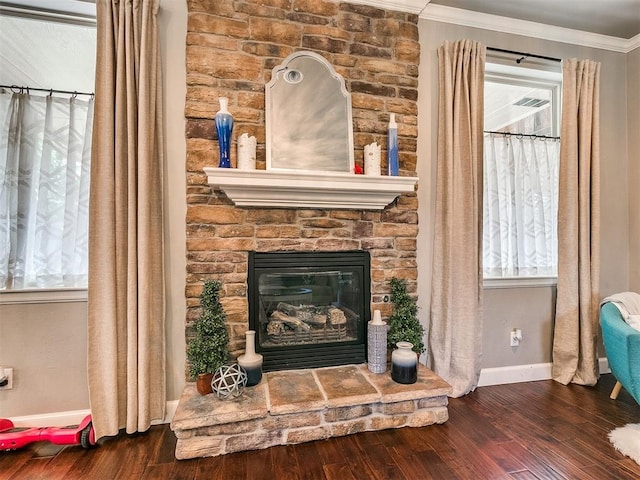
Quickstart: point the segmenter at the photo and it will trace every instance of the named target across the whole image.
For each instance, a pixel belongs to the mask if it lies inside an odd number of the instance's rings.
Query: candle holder
[[[368,323],[367,333],[368,341],[367,347],[368,369],[373,373],[385,373],[387,365],[387,324],[381,320],[380,310],[375,310],[373,320]]]

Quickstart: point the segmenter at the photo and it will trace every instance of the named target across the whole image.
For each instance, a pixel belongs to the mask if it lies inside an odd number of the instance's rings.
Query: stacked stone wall
[[[222,192],[212,191],[202,167],[218,165],[219,153],[213,118],[219,107],[218,97],[229,97],[229,109],[235,120],[231,161],[235,164],[235,139],[244,132],[257,137],[257,168],[265,169],[265,84],[270,80],[272,70],[294,51],[313,51],[325,57],[343,77],[351,95],[354,138],[354,156],[361,165],[364,146],[375,141],[382,146],[385,157],[387,127],[390,113],[396,113],[399,133],[400,175],[415,176],[416,164],[417,109],[419,52],[417,15],[354,4],[317,0],[188,0],[186,124],[187,150],[186,170],[187,186],[186,244],[187,266],[186,298],[187,304],[186,335],[191,336],[191,325],[199,314],[199,297],[204,279],[215,278],[223,282],[223,305],[228,316],[232,353],[241,352],[248,321],[246,290],[248,251],[321,251],[366,250],[371,253],[372,305],[388,317],[392,307],[382,299],[391,292],[387,281],[393,277],[406,278],[410,292],[417,293],[416,239],[418,231],[418,205],[415,193],[402,195],[382,211],[339,209],[280,209],[236,207]]]

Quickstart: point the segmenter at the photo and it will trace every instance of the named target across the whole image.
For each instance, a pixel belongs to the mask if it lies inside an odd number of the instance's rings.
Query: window
[[[35,289],[87,288],[88,203],[90,152],[93,110],[93,92],[95,64],[95,27],[86,19],[70,19],[69,15],[46,15],[40,10],[35,17],[31,13],[0,10],[0,44],[7,46],[0,57],[0,186],[0,292]]]
[[[499,279],[498,284],[505,280],[557,277],[557,205],[558,191],[560,94],[561,73],[487,63],[485,78],[485,102],[483,238],[483,262],[485,285],[491,286],[491,280]]]

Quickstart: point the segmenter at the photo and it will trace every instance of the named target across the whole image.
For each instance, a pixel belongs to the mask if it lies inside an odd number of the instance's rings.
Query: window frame
[[[42,289],[28,289],[0,291],[0,305],[28,304],[51,303],[65,303],[86,302],[88,297],[88,288],[68,288],[48,289],[44,288]]]
[[[562,77],[561,71],[540,70],[532,68],[520,67],[516,67],[499,63],[493,63],[488,61],[485,65],[485,83],[488,81],[497,83],[538,88],[547,88],[551,90],[552,104],[551,110],[552,120],[552,131],[551,136],[560,136]]]
[[[485,65],[485,74],[484,81],[514,85],[551,89],[551,136],[560,137],[562,93],[562,71],[557,65],[539,65],[533,68],[510,65],[502,62],[498,59],[488,59]],[[483,273],[482,281],[483,289],[524,288],[553,287],[557,286],[557,276],[550,276],[546,275],[536,276],[486,277]]]

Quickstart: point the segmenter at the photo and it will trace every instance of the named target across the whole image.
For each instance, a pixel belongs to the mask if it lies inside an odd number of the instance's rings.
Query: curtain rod
[[[46,8],[41,8],[29,6],[16,5],[14,0],[15,3],[0,1],[0,14],[20,18],[29,18],[42,21],[63,23],[82,26],[96,27],[96,21],[95,14],[84,14],[79,12],[65,11]],[[95,4],[95,0],[91,2]]]
[[[556,62],[561,62],[562,60],[558,58],[551,57],[522,52],[491,47],[487,47],[487,50],[504,53],[516,55],[520,55],[520,58],[516,59],[516,63],[520,63],[528,57],[541,59]]]
[[[545,139],[555,140],[559,140],[562,138],[558,136],[551,136],[531,134],[526,134],[506,132],[492,131],[484,131],[485,134],[491,134],[507,136],[526,137],[538,138]]]
[[[55,94],[68,94],[74,96],[81,95],[94,96],[94,93],[80,92],[76,91],[72,91],[53,89],[47,89],[30,87],[26,86],[10,85],[0,85],[0,89],[1,88],[9,89],[15,93],[29,93],[30,91],[34,91],[47,92],[51,95]]]

